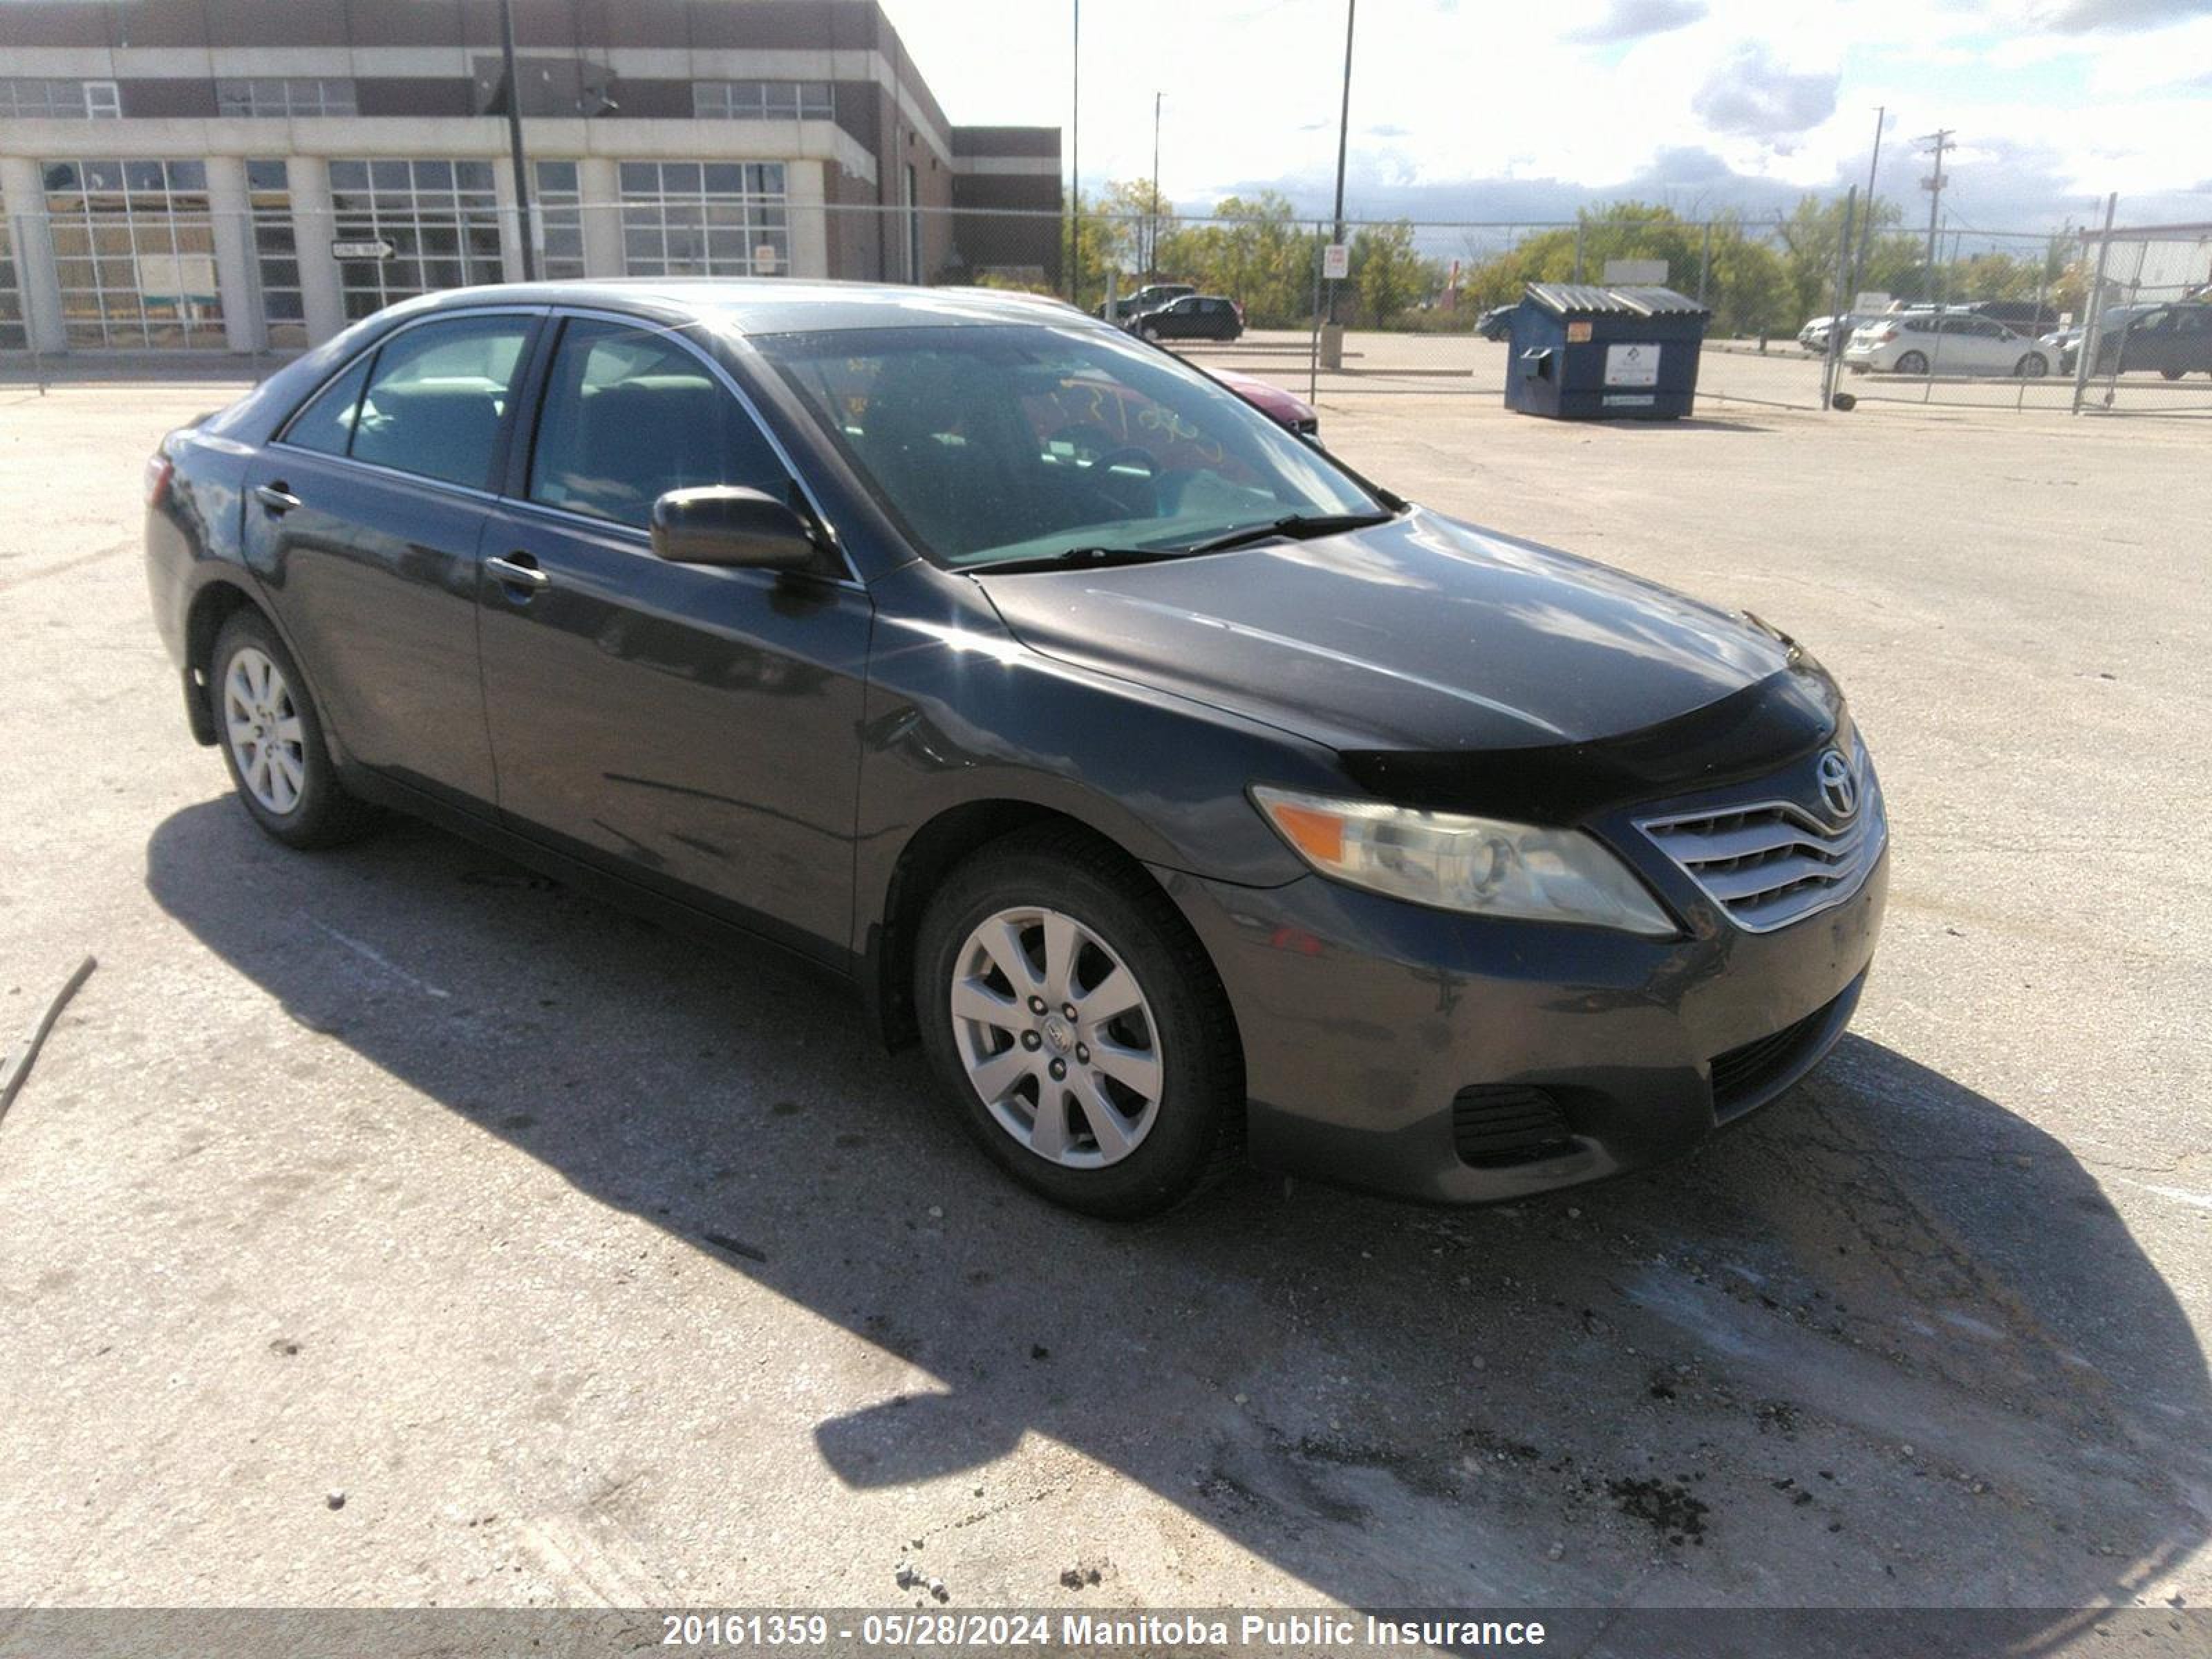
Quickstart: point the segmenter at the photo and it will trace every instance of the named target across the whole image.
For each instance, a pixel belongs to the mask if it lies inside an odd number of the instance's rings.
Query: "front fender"
[[[1345,778],[1328,748],[1188,698],[1044,657],[1018,642],[971,582],[911,565],[879,582],[867,706],[861,734],[856,853],[856,951],[884,908],[902,854],[917,833],[944,813],[980,802],[1013,802],[1051,811],[1084,823],[1146,865],[1243,885],[1274,886],[1299,878],[1305,869],[1250,804],[1244,789],[1254,781],[1342,792]]]

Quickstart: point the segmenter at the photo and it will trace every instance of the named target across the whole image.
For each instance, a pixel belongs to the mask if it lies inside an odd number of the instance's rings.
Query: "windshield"
[[[1149,347],[1103,329],[1038,323],[842,331],[756,337],[755,343],[793,387],[887,510],[928,557],[953,568],[1047,558],[1079,547],[1168,552],[1292,516],[1377,513],[1382,506],[1326,458],[1231,393]]]

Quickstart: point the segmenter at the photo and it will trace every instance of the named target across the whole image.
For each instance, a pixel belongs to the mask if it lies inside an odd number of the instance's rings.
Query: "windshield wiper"
[[[1377,526],[1389,521],[1397,515],[1392,511],[1325,514],[1291,514],[1261,526],[1249,526],[1192,544],[1181,551],[1189,554],[1202,554],[1224,550],[1278,538],[1304,539]]]
[[[974,573],[991,574],[1060,569],[1074,567],[1097,568],[1153,562],[1182,556],[1187,550],[1179,548],[1153,549],[1104,545],[1082,545],[1066,549],[1055,553],[985,562],[970,568]]]

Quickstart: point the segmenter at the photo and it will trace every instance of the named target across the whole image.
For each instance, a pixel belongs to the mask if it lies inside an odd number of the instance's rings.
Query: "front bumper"
[[[1856,891],[1845,901],[1771,933],[1742,932],[1672,885],[1662,888],[1692,924],[1684,937],[1656,940],[1590,927],[1478,918],[1424,908],[1313,877],[1264,890],[1162,874],[1219,970],[1238,1022],[1247,1066],[1249,1152],[1256,1163],[1318,1178],[1437,1201],[1495,1202],[1599,1180],[1675,1158],[1791,1086],[1838,1041],[1853,1012],[1874,952],[1887,895],[1887,847]]]

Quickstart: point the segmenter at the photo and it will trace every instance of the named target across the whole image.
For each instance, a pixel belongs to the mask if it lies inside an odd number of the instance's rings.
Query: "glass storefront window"
[[[283,159],[251,159],[246,164],[257,275],[266,345],[279,349],[305,348],[307,340],[300,267],[286,166]]]
[[[449,287],[502,281],[500,229],[490,161],[350,159],[329,163],[337,240],[390,246],[390,257],[340,261],[341,290],[347,320],[365,317],[398,300]]]
[[[644,161],[622,163],[619,170],[625,264],[627,274],[639,276],[785,275],[789,271],[790,251],[785,204],[785,175],[782,163]]]
[[[578,164],[574,161],[542,161],[534,164],[534,190],[544,240],[539,275],[548,280],[576,280],[586,276]]]
[[[225,343],[204,162],[88,160],[44,164],[44,178],[66,337],[72,348],[145,347],[217,349]]]

